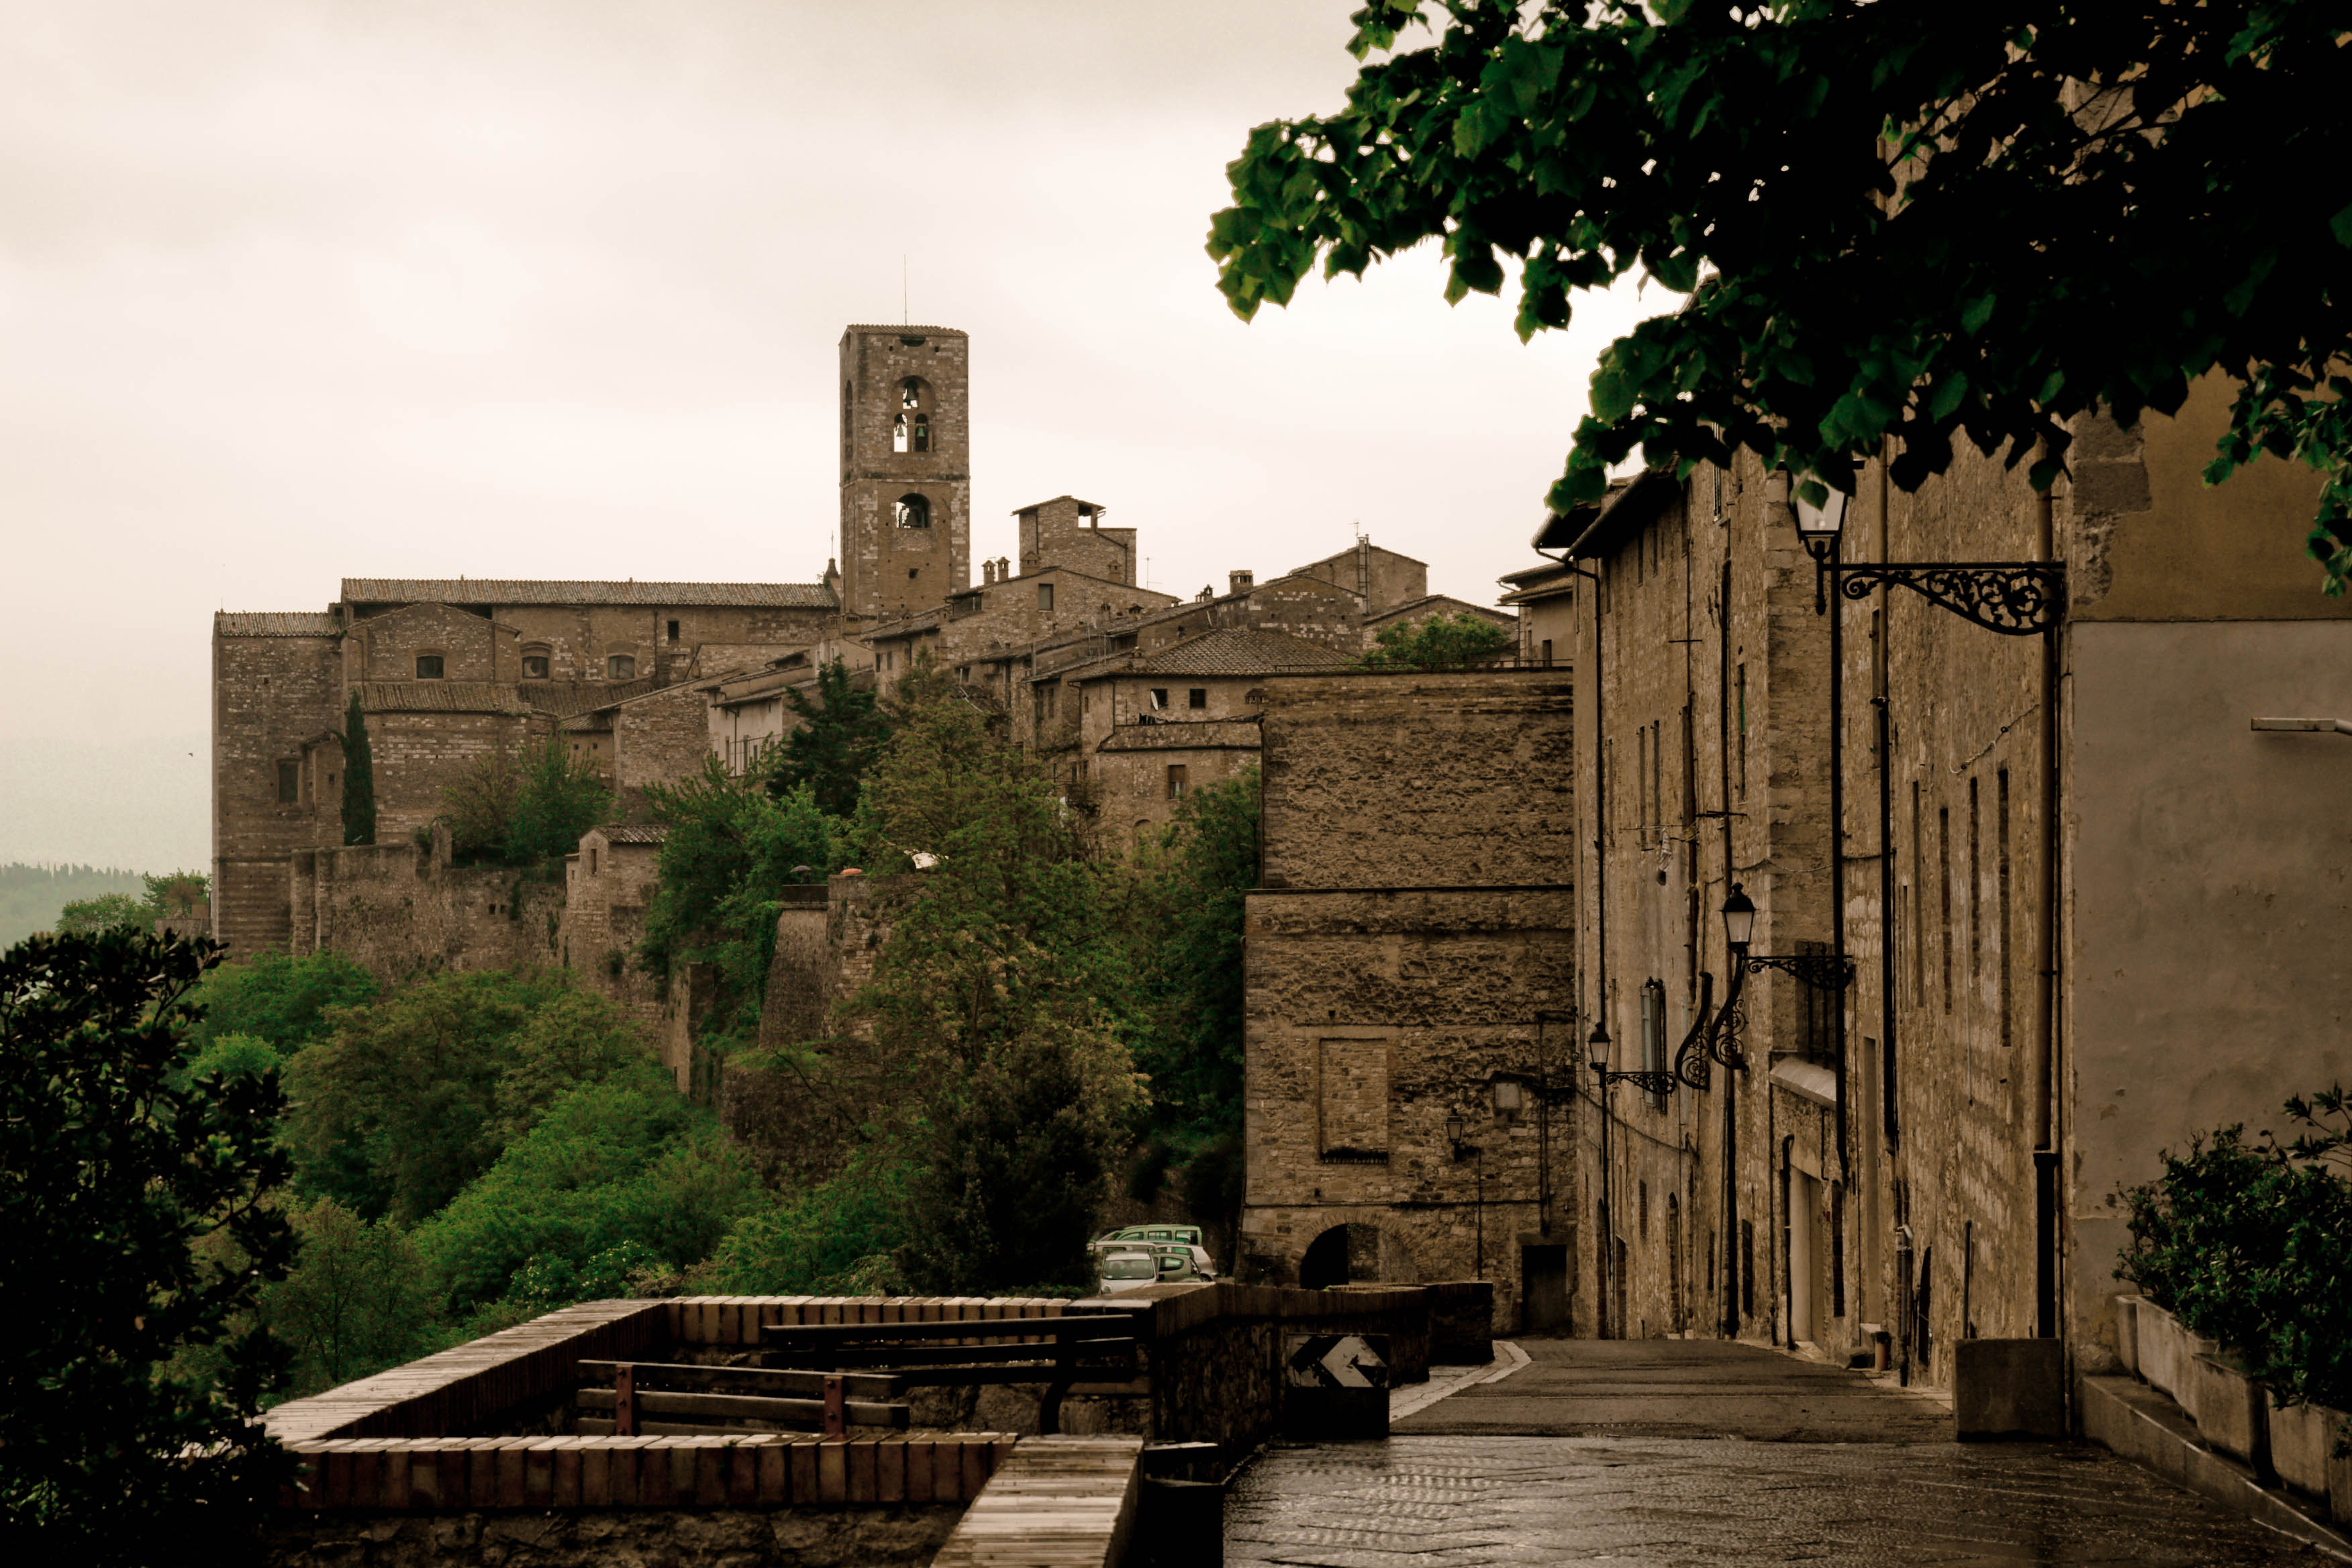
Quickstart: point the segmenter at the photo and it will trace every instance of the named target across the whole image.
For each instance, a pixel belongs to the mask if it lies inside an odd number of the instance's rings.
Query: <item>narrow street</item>
[[[1792,1563],[1942,1568],[1963,1564],[2314,1565],[2334,1561],[2224,1511],[2092,1445],[1950,1442],[1948,1416],[1936,1400],[1853,1373],[1745,1346],[1706,1342],[1524,1341],[1530,1364],[1497,1381],[1472,1385],[1397,1423],[1388,1442],[1276,1447],[1237,1480],[1226,1513],[1226,1563],[1310,1568],[1464,1568],[1490,1563],[1604,1562],[1660,1567]]]

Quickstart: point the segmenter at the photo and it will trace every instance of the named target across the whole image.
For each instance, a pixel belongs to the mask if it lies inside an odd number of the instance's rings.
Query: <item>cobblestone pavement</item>
[[[2154,1568],[2333,1565],[2335,1561],[2204,1501],[2099,1448],[2083,1445],[1757,1443],[1730,1438],[1395,1436],[1388,1441],[1274,1447],[1236,1479],[1226,1510],[1227,1568],[1278,1563],[1287,1568],[1461,1568],[1491,1563],[1607,1563],[1627,1568],[1803,1563],[1831,1568],[2126,1563]]]

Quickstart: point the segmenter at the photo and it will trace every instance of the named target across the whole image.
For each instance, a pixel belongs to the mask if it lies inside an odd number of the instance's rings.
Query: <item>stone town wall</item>
[[[1537,669],[1434,675],[1415,673],[1267,677],[1265,680],[1265,799],[1263,877],[1265,887],[1550,886],[1569,883],[1575,865],[1570,688],[1568,671]]]
[[[1299,1281],[1307,1249],[1335,1226],[1372,1224],[1395,1239],[1381,1261],[1410,1268],[1401,1282],[1493,1279],[1498,1321],[1517,1321],[1521,1243],[1566,1245],[1574,1215],[1570,1113],[1555,1108],[1547,1125],[1537,1112],[1536,1083],[1573,1081],[1573,1041],[1558,1026],[1538,1037],[1537,1014],[1568,1007],[1573,973],[1573,892],[1560,889],[1253,892],[1247,900],[1244,1123],[1246,1173],[1242,1248],[1245,1269],[1283,1284]],[[1492,1084],[1499,1074],[1529,1086],[1521,1111],[1507,1117],[1494,1111]],[[1446,1125],[1455,1114],[1465,1118],[1468,1157],[1457,1158]]]
[[[331,951],[360,963],[386,984],[430,970],[525,969],[559,963],[563,893],[561,885],[528,879],[517,870],[497,868],[455,868],[408,843],[298,851],[291,856],[289,907],[305,919],[292,929],[292,952]]]
[[[230,636],[220,628],[236,626],[247,617],[221,617],[214,639],[212,749],[214,933],[237,959],[284,949],[290,931],[286,858],[295,848],[341,838],[340,824],[322,817],[316,795],[287,804],[278,799],[279,765],[292,763],[299,776],[313,773],[300,765],[304,742],[341,729],[345,693],[335,637]]]
[[[1114,838],[1140,838],[1173,823],[1182,800],[1171,781],[1171,770],[1182,768],[1183,794],[1207,788],[1239,776],[1258,761],[1255,726],[1232,721],[1198,728],[1214,730],[1205,743],[1187,743],[1189,725],[1156,726],[1122,731],[1119,747],[1094,753],[1088,773],[1099,830]]]

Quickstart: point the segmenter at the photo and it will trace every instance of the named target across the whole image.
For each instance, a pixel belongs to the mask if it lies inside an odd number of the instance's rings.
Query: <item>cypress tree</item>
[[[371,748],[359,693],[355,689],[350,695],[343,742],[345,763],[341,808],[344,844],[348,846],[372,845],[375,841],[376,821]]]

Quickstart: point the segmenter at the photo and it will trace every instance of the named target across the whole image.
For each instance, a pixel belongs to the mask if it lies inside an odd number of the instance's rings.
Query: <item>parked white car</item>
[[[1101,1253],[1097,1258],[1101,1293],[1107,1295],[1137,1289],[1160,1281],[1160,1259],[1151,1252],[1141,1250],[1119,1250]]]

